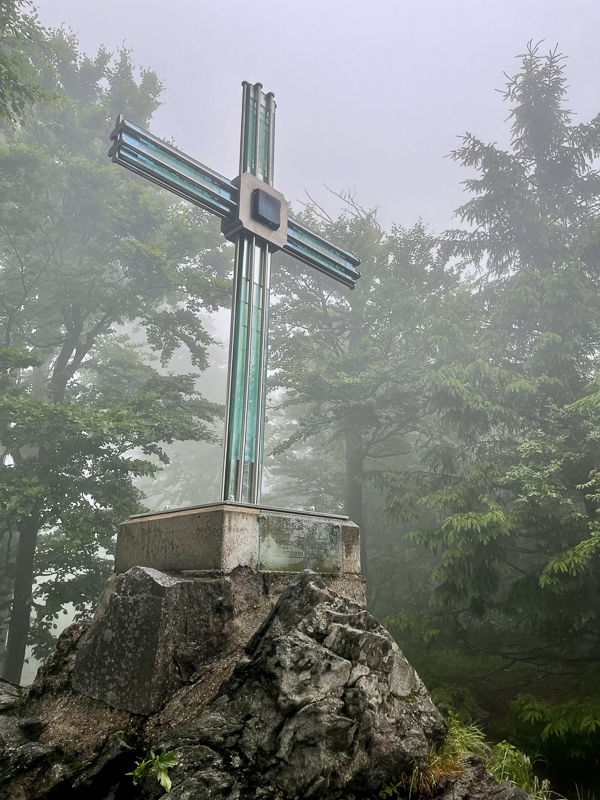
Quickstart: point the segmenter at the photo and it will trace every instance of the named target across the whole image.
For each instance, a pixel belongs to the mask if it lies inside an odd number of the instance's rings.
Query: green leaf
[[[164,752],[158,756],[157,765],[158,768],[167,770],[171,768],[176,765],[179,761],[179,755],[173,751],[168,752]]]
[[[166,791],[168,793],[170,793],[172,782],[167,772],[167,768],[157,767],[156,771],[157,773],[157,777],[160,783]]]

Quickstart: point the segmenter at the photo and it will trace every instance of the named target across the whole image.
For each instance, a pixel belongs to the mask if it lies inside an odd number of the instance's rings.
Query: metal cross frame
[[[291,217],[284,197],[273,188],[275,105],[273,93],[263,94],[262,85],[243,82],[240,176],[231,181],[120,116],[111,135],[113,142],[109,154],[113,161],[221,218],[222,231],[227,238],[235,242],[234,286],[231,325],[222,492],[222,499],[254,504],[260,500],[264,440],[271,256],[278,248],[352,289],[360,275],[357,270],[359,260],[308,229]]]

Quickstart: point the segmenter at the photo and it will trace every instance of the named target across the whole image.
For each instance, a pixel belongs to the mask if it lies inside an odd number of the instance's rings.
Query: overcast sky
[[[544,51],[557,45],[567,57],[570,105],[582,122],[600,112],[600,0],[281,0],[40,0],[37,7],[44,25],[72,27],[87,53],[92,53],[102,44],[115,51],[122,43],[132,49],[135,63],[154,69],[165,83],[164,104],[156,114],[151,128],[159,136],[174,137],[180,149],[230,178],[237,173],[241,80],[262,81],[265,91],[273,91],[278,105],[274,185],[292,202],[305,198],[305,190],[333,211],[337,208],[323,186],[356,192],[356,200],[366,207],[379,206],[382,223],[410,225],[420,217],[438,231],[450,225],[453,211],[462,201],[463,169],[445,157],[458,142],[456,136],[469,130],[488,140],[506,142],[508,106],[496,91],[518,67],[517,55],[525,50],[528,40],[545,40]]]

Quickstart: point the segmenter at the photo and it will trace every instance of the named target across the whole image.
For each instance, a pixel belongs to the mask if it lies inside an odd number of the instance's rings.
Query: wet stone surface
[[[0,678],[0,712],[9,710],[19,703],[20,699],[24,692],[9,682],[5,681]]]
[[[363,608],[329,590],[320,576],[308,571],[300,574],[283,593],[271,615],[249,643],[244,656],[203,715],[196,721],[174,726],[156,743],[159,750],[176,750],[181,761],[172,771],[173,799],[280,796],[285,797],[338,797],[342,790],[376,791],[395,773],[426,762],[431,745],[443,737],[445,726],[422,683],[389,634]],[[144,797],[159,797],[155,786],[144,787]]]

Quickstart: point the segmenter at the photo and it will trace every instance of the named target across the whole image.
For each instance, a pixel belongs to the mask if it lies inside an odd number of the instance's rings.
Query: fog
[[[188,2],[181,0],[44,0],[36,25],[26,0],[0,2],[0,98],[0,675],[14,685],[29,682],[65,626],[90,616],[102,593],[102,626],[122,585],[116,534],[124,520],[167,509],[237,499],[278,509],[339,515],[334,521],[283,526],[268,546],[263,528],[243,529],[241,552],[227,557],[258,583],[263,613],[284,581],[261,572],[347,572],[420,675],[453,732],[432,755],[416,795],[408,772],[386,795],[427,800],[476,751],[499,781],[511,779],[537,800],[593,800],[599,796],[600,687],[600,215],[600,2],[352,0]],[[283,239],[285,204],[249,192],[261,169],[237,193],[227,184],[202,206],[224,216],[237,245],[224,240],[218,218],[158,188],[173,151],[137,133],[118,137],[112,157],[137,175],[108,160],[109,130],[118,112],[145,128],[158,93],[149,71],[165,84],[149,129],[228,179],[237,174],[242,81],[259,82],[278,102],[274,184],[299,212]],[[174,562],[161,532],[152,568],[197,571],[207,587],[205,551],[183,557],[177,538],[182,515],[155,516],[136,542],[172,524]],[[232,276],[237,290],[227,470],[221,490]],[[108,640],[130,643],[130,632],[169,626],[150,605],[147,620]],[[59,695],[72,679],[54,678],[74,660],[63,649],[47,677]],[[0,713],[8,696],[16,714],[29,715],[30,701],[0,683]],[[343,544],[339,514],[361,529],[350,550]],[[240,233],[235,216],[251,196],[260,200]],[[202,674],[191,661],[179,669],[183,687]],[[199,512],[186,510],[195,541],[203,542]],[[178,182],[182,195],[196,203],[193,182]],[[82,765],[65,738],[64,763]],[[266,304],[270,248],[273,254],[270,309]],[[311,231],[319,231],[334,247],[320,250]],[[83,627],[63,639],[72,648]],[[510,103],[502,96],[511,77]]]
[[[237,175],[241,81],[262,82],[266,91],[274,91],[278,109],[274,184],[293,202],[306,200],[306,192],[334,212],[337,206],[324,188],[353,191],[363,207],[379,206],[382,224],[412,225],[420,217],[438,232],[448,226],[462,198],[462,170],[445,156],[458,144],[456,137],[469,130],[485,140],[505,142],[507,128],[502,125],[508,109],[494,89],[504,89],[504,72],[518,71],[517,55],[524,52],[528,41],[544,41],[544,49],[557,47],[568,56],[569,99],[583,121],[596,113],[600,103],[600,82],[585,77],[600,74],[600,4],[594,0],[411,0],[312,0],[200,1],[192,0],[43,0],[39,6],[40,21],[49,26],[69,25],[79,37],[83,50],[92,53],[102,44],[112,51],[124,44],[133,50],[134,62],[155,70],[165,84],[162,106],[155,115],[151,130],[160,137],[175,137],[178,147],[227,177]]]

